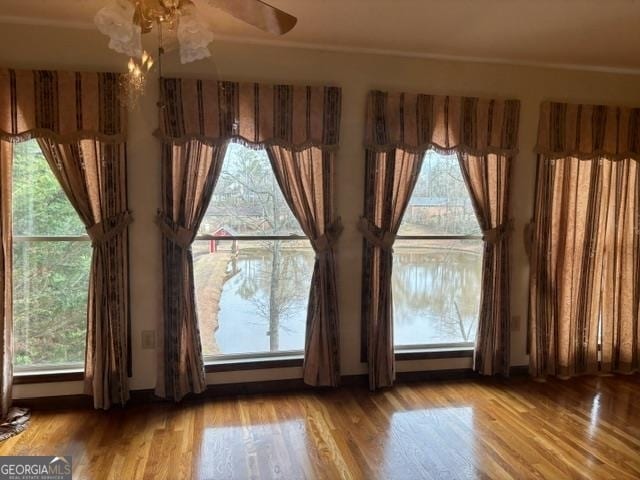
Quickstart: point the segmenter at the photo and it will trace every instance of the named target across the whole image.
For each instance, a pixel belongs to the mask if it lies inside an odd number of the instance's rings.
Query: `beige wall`
[[[333,84],[343,87],[343,106],[341,140],[337,171],[337,207],[346,227],[338,246],[338,277],[340,297],[342,374],[364,373],[367,369],[359,362],[361,239],[354,225],[362,207],[364,160],[362,141],[366,92],[372,88],[426,93],[515,98],[521,99],[520,154],[513,168],[512,215],[515,221],[512,262],[512,365],[526,365],[526,328],[528,267],[522,240],[522,228],[531,215],[535,173],[534,147],[539,103],[543,100],[640,105],[640,77],[636,76],[558,69],[447,61],[354,53],[344,53],[219,42],[213,49],[220,78],[235,80],[305,84]],[[159,142],[151,135],[157,124],[155,104],[156,84],[151,80],[147,96],[130,116],[129,137],[129,182],[130,206],[136,219],[131,229],[131,283],[133,348],[133,376],[131,384],[133,389],[152,388],[155,381],[155,351],[140,349],[140,331],[153,329],[160,312],[161,288],[160,237],[153,222],[160,196]],[[125,58],[106,49],[106,39],[93,30],[72,30],[35,26],[0,25],[0,66],[23,68],[120,70],[125,64]],[[216,383],[300,377],[300,368],[208,374],[209,383]],[[58,384],[15,386],[16,397],[80,392],[80,382]],[[165,75],[210,77],[215,75],[213,64],[208,61],[182,66],[167,60]],[[468,359],[400,362],[399,371],[440,368],[459,368],[471,365]]]

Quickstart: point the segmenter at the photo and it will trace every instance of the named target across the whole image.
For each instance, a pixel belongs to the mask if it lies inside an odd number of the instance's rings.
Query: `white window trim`
[[[271,360],[296,360],[304,358],[304,350],[288,350],[290,351],[266,352],[245,353],[235,354],[208,355],[204,357],[204,361],[205,365],[218,365],[244,363],[251,363],[263,361],[267,362]]]
[[[34,242],[57,241],[63,241],[67,242],[74,241],[90,241],[90,237],[87,235],[63,236],[56,236],[34,235],[13,235],[13,242]]]
[[[17,377],[37,375],[62,374],[71,373],[84,373],[84,363],[70,363],[68,364],[47,364],[28,366],[14,366],[14,371],[13,376]]]

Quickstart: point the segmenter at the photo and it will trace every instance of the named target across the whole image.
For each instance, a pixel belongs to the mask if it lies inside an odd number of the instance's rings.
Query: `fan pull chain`
[[[158,76],[159,97],[157,105],[160,110],[166,107],[162,99],[162,88],[163,66],[163,56],[165,52],[163,41],[163,37],[162,22],[159,21],[157,22],[158,26]]]

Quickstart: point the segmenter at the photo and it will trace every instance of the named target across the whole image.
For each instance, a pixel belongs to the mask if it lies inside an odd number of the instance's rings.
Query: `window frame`
[[[50,364],[41,364],[28,366],[20,365],[14,365],[13,369],[14,373],[14,377],[23,377],[30,376],[37,377],[49,375],[56,375],[75,374],[78,372],[84,372],[85,362]],[[73,242],[84,241],[91,242],[89,235],[66,235],[62,236],[58,235],[18,235],[12,234],[12,243],[51,242]]]
[[[304,359],[304,347],[299,350],[281,350],[274,352],[253,352],[211,355],[202,354],[206,372],[218,372],[270,368],[279,368],[295,366],[302,366]],[[245,241],[299,241],[303,240],[310,241],[307,235],[294,233],[288,234],[273,234],[257,235],[253,234],[217,235],[197,233],[194,239],[194,243],[198,241],[218,241],[222,242]],[[229,161],[227,157],[231,149],[227,148],[221,172],[222,177],[225,164]],[[213,191],[207,209],[215,200],[217,184]],[[276,185],[285,202],[286,207],[293,217],[290,207],[286,203],[281,187]],[[231,140],[227,146],[235,145],[250,149],[241,143]],[[265,147],[258,150],[266,155],[268,161],[268,153]],[[269,162],[268,167],[272,173],[277,185],[277,180]]]
[[[394,353],[396,360],[411,360],[445,358],[472,357],[475,346],[475,341],[471,342],[457,342],[401,345],[396,345],[394,340]],[[449,234],[437,235],[429,234],[427,235],[396,235],[395,240],[431,241],[462,240],[483,240],[483,234]],[[430,154],[431,149],[424,153],[424,157]]]
[[[46,363],[31,365],[19,365],[13,364],[13,371],[14,383],[18,384],[27,383],[45,382],[70,380],[81,380],[84,375],[85,363],[84,358],[82,362],[55,363],[57,364]],[[12,232],[11,240],[12,247],[19,243],[58,242],[90,242],[91,240],[88,234],[66,235],[28,235],[16,234]],[[12,302],[12,319],[15,323],[15,312],[14,308],[15,302]],[[46,161],[40,147],[37,152],[42,156],[42,161]],[[12,278],[15,273],[15,268],[12,264]],[[85,301],[85,317],[88,304]],[[10,161],[15,162],[15,155]],[[12,177],[11,181],[13,186],[14,180]],[[12,298],[16,292],[12,291]],[[12,216],[13,214],[13,204],[12,206]],[[86,354],[86,344],[85,346],[85,356]]]

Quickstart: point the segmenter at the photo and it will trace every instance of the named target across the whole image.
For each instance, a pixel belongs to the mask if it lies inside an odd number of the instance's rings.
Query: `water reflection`
[[[482,242],[478,240],[460,240],[447,242],[399,240],[394,247],[393,286],[394,316],[394,336],[396,345],[407,345],[474,342],[479,307],[482,259]]]
[[[474,430],[474,411],[472,406],[435,408],[395,412],[391,415],[389,426],[385,436],[384,455],[382,465],[382,470],[387,478],[422,478],[423,474],[437,478],[475,478],[475,468],[472,462],[475,447]],[[399,470],[411,461],[411,472]],[[455,448],[446,448],[455,444]],[[425,437],[431,441],[424,441]]]
[[[305,330],[310,283],[314,262],[314,255],[308,241],[237,241],[237,252],[230,248],[230,242],[219,242],[213,253],[209,242],[203,241],[198,251],[194,251],[194,271],[198,310],[204,355],[270,352],[300,350],[304,348]]]
[[[281,421],[272,420],[268,421],[256,414],[250,408],[242,412],[249,417],[250,423],[242,425],[236,418],[231,421],[224,419],[213,427],[204,428],[197,469],[198,473],[197,478],[214,479],[249,478],[262,478],[261,473],[268,471],[278,478],[283,478],[284,472],[291,478],[305,478],[311,464],[311,455],[307,448],[310,442],[310,436],[307,431],[307,422],[303,419],[296,419]]]

